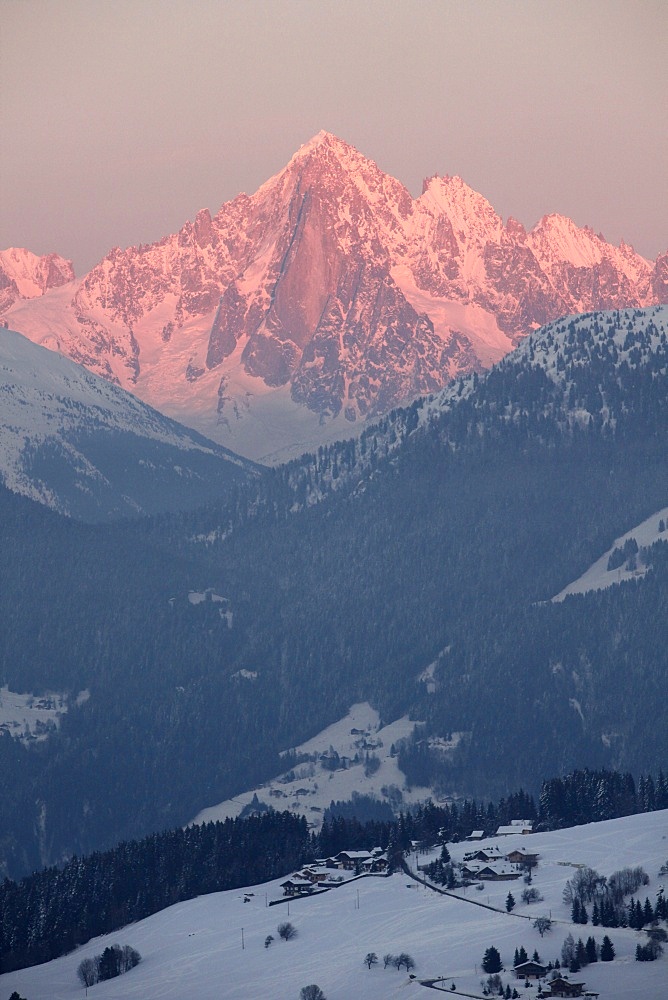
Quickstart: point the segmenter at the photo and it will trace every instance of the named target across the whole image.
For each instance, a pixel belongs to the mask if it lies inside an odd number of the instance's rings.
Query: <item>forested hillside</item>
[[[94,530],[64,521],[18,498],[3,493],[0,611],[8,625],[1,639],[1,681],[16,691],[69,691],[72,704],[57,733],[39,744],[18,747],[8,735],[0,740],[7,790],[0,819],[6,864],[13,873],[189,820],[198,811],[280,771],[278,754],[343,716],[354,701],[371,700],[386,722],[408,711],[426,723],[413,744],[401,748],[401,762],[413,782],[429,782],[445,793],[500,795],[519,785],[536,792],[543,777],[578,766],[613,766],[648,771],[667,759],[665,608],[668,604],[668,546],[661,541],[647,557],[653,568],[643,579],[553,604],[549,600],[611,546],[615,538],[665,506],[668,498],[668,405],[665,314],[597,314],[536,333],[487,377],[454,385],[445,396],[395,413],[356,445],[346,443],[267,476],[255,492],[241,490],[223,507]],[[444,753],[437,738],[457,732],[457,748]],[[419,679],[431,664],[432,686]]]

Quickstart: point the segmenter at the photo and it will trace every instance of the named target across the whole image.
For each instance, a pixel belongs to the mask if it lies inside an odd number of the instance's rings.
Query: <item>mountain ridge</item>
[[[113,250],[85,276],[38,299],[18,299],[5,310],[5,318],[34,341],[61,351],[106,378],[132,390],[156,408],[253,458],[271,460],[351,433],[368,421],[422,394],[436,391],[453,376],[487,367],[505,354],[530,330],[567,313],[607,308],[650,305],[668,299],[668,254],[650,263],[625,244],[617,248],[562,216],[545,215],[530,232],[512,218],[505,224],[488,201],[458,177],[428,177],[418,198],[347,143],[323,131],[300,148],[285,167],[251,195],[239,194],[213,215],[205,208],[176,233],[150,245]]]
[[[99,519],[194,506],[215,498],[253,473],[254,465],[147,406],[129,393],[61,355],[39,346],[14,331],[0,328],[0,478],[7,487],[70,516]]]

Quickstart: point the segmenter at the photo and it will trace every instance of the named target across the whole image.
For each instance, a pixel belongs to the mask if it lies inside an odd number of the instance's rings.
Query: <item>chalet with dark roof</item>
[[[496,848],[483,848],[474,852],[470,852],[464,855],[464,861],[480,861],[488,863],[497,863],[506,860],[505,856]]]
[[[372,861],[372,855],[367,851],[343,851],[336,855],[335,859],[343,869],[354,871],[357,867],[361,869],[362,864]]]
[[[547,973],[547,967],[535,961],[527,961],[521,963],[514,967],[514,972],[517,978],[526,979],[539,979],[544,978]]]
[[[532,853],[516,849],[516,850],[511,851],[505,856],[508,861],[514,864],[524,864],[533,865],[537,864],[539,855],[535,853]]]
[[[307,895],[313,891],[314,884],[307,879],[298,876],[294,876],[280,884],[285,896],[292,896]]]
[[[558,976],[549,983],[547,989],[543,991],[543,997],[557,997],[566,998],[579,997],[583,996],[584,987],[585,983],[572,982],[567,979]]]

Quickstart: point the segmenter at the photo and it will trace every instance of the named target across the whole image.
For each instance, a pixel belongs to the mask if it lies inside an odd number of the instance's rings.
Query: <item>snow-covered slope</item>
[[[0,977],[0,996],[16,991],[32,1000],[67,1000],[84,994],[75,974],[79,963],[114,943],[131,945],[142,954],[142,962],[125,976],[95,985],[88,994],[101,1000],[181,1000],[190,996],[203,1000],[297,1000],[301,987],[316,982],[329,1000],[427,998],[436,995],[421,985],[420,980],[443,978],[439,984],[448,994],[482,997],[480,962],[486,949],[496,946],[507,970],[511,968],[515,948],[537,949],[544,963],[558,959],[564,939],[571,932],[575,940],[593,935],[599,944],[607,932],[617,953],[614,962],[592,964],[570,978],[599,993],[601,1000],[662,1000],[668,975],[668,956],[650,964],[634,962],[636,944],[647,942],[646,934],[626,928],[609,929],[572,924],[561,892],[578,865],[587,865],[607,876],[625,867],[643,866],[651,879],[639,895],[654,897],[662,881],[656,874],[668,855],[668,811],[661,811],[549,833],[503,837],[503,851],[519,848],[540,854],[532,884],[545,899],[532,905],[518,904],[512,915],[504,912],[509,883],[487,883],[482,893],[470,887],[456,899],[419,887],[405,875],[361,878],[316,897],[292,900],[289,905],[267,906],[270,901],[281,898],[280,881],[207,896],[181,903],[111,935],[96,939],[59,960]],[[383,967],[383,954],[408,952],[416,962],[414,981],[403,971]],[[277,937],[277,923],[290,919],[298,935],[286,944]],[[532,925],[537,915],[552,915],[553,928],[542,938]],[[525,991],[523,983],[504,970],[502,980],[518,988],[520,996],[535,997],[536,985]],[[380,963],[369,971],[363,961],[366,952],[376,952]],[[471,845],[450,846],[452,856],[458,860]],[[412,869],[429,859],[421,855],[408,858]],[[268,949],[263,945],[268,934],[276,938]]]
[[[137,398],[55,352],[39,347],[14,331],[0,329],[0,476],[7,487],[70,515],[94,518],[195,505],[220,494],[226,485],[247,475],[251,467],[246,461],[153,410]]]
[[[565,587],[552,599],[557,603],[572,594],[582,594],[595,590],[601,590],[622,582],[644,576],[648,569],[642,558],[642,554],[638,557],[624,558],[618,565],[610,566],[611,561],[615,562],[613,554],[616,550],[623,550],[627,542],[635,542],[636,551],[652,546],[657,541],[668,541],[668,507],[665,507],[615,540],[612,546],[600,557],[576,580]]]
[[[237,795],[232,799],[204,809],[194,818],[193,823],[204,823],[239,816],[244,808],[252,808],[253,801],[277,809],[287,809],[305,817],[310,827],[316,830],[321,827],[324,812],[332,801],[350,801],[355,794],[370,796],[396,810],[426,799],[431,794],[429,789],[407,787],[405,777],[398,767],[395,744],[413,734],[416,723],[403,717],[381,728],[378,713],[367,702],[352,705],[347,715],[295,749],[302,761],[263,785]],[[377,770],[365,771],[367,756],[378,759]],[[256,676],[246,673],[237,677],[239,683],[253,683]]]
[[[254,458],[283,457],[354,432],[359,425],[419,395],[437,391],[453,376],[492,365],[533,329],[568,312],[653,304],[668,299],[668,255],[650,263],[624,244],[618,248],[561,216],[545,216],[529,234],[515,219],[504,222],[487,200],[458,177],[430,177],[419,199],[341,139],[323,131],[299,149],[287,166],[250,196],[241,194],[212,216],[205,208],[179,231],[152,245],[113,250],[87,275],[38,299],[4,306],[12,325],[35,341],[61,351],[106,378],[128,388],[155,407]]]

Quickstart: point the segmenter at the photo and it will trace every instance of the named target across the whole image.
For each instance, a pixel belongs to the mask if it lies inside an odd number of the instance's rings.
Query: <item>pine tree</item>
[[[615,953],[614,947],[608,935],[605,935],[600,950],[600,960],[604,962],[614,961]]]
[[[647,896],[646,898],[643,910],[643,926],[651,924],[654,919],[654,911],[652,907],[651,902]]]
[[[502,968],[500,953],[493,945],[485,951],[482,962],[482,967],[483,971],[489,974],[499,973]]]
[[[639,900],[631,899],[628,909],[628,926],[639,931],[643,924],[643,914],[642,907]]]
[[[628,905],[628,910],[627,921],[630,928],[636,929],[635,924],[635,901],[632,897]]]

